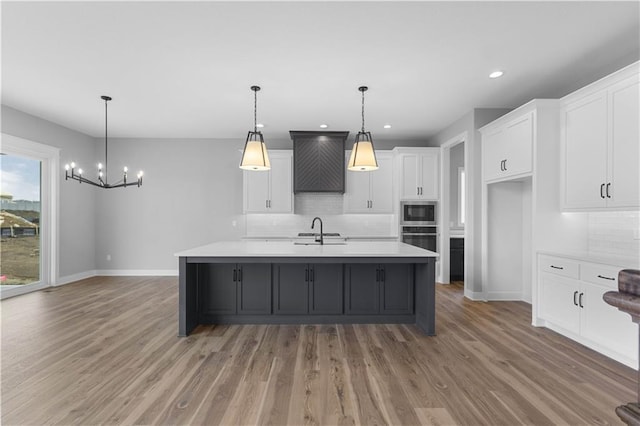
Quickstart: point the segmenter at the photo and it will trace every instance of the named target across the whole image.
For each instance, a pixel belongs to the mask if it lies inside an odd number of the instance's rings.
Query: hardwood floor
[[[620,424],[613,409],[622,402],[635,401],[636,372],[553,332],[530,326],[530,305],[517,302],[473,302],[463,299],[461,286],[437,286],[437,337],[424,336],[412,325],[201,326],[188,338],[177,338],[177,278],[99,277],[2,301],[1,374],[1,424],[239,424],[308,424],[481,425]]]

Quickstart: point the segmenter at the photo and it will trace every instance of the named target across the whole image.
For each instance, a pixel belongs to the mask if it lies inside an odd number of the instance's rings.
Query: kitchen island
[[[179,259],[179,336],[187,336],[198,324],[307,324],[330,323],[414,323],[428,335],[435,335],[435,260],[439,254],[403,243],[387,241],[316,244],[302,244],[289,241],[234,241],[214,243],[175,254]]]

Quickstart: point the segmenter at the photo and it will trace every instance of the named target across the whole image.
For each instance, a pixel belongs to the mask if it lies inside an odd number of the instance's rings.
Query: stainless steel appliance
[[[412,226],[416,225],[427,226],[433,226],[437,225],[437,201],[406,201],[401,203],[401,226]]]
[[[437,242],[438,238],[438,226],[402,226],[402,242],[429,250],[435,252],[439,251]]]

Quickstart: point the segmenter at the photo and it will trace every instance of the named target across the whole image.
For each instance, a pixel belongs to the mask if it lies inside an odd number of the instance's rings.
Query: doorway
[[[441,260],[440,274],[437,281],[445,284],[454,283],[466,287],[467,261],[465,254],[465,244],[470,233],[467,222],[469,193],[468,188],[469,175],[466,170],[467,158],[468,154],[466,145],[467,133],[465,132],[441,144],[442,176],[441,228],[440,252]]]

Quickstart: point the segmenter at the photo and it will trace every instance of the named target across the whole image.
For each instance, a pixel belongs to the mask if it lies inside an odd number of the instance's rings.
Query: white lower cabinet
[[[545,255],[538,255],[538,279],[540,295],[538,310],[540,316],[545,322],[546,326],[591,348],[635,369],[638,365],[638,325],[632,322],[630,316],[607,304],[603,299],[604,292],[617,290],[617,273],[623,268]]]

